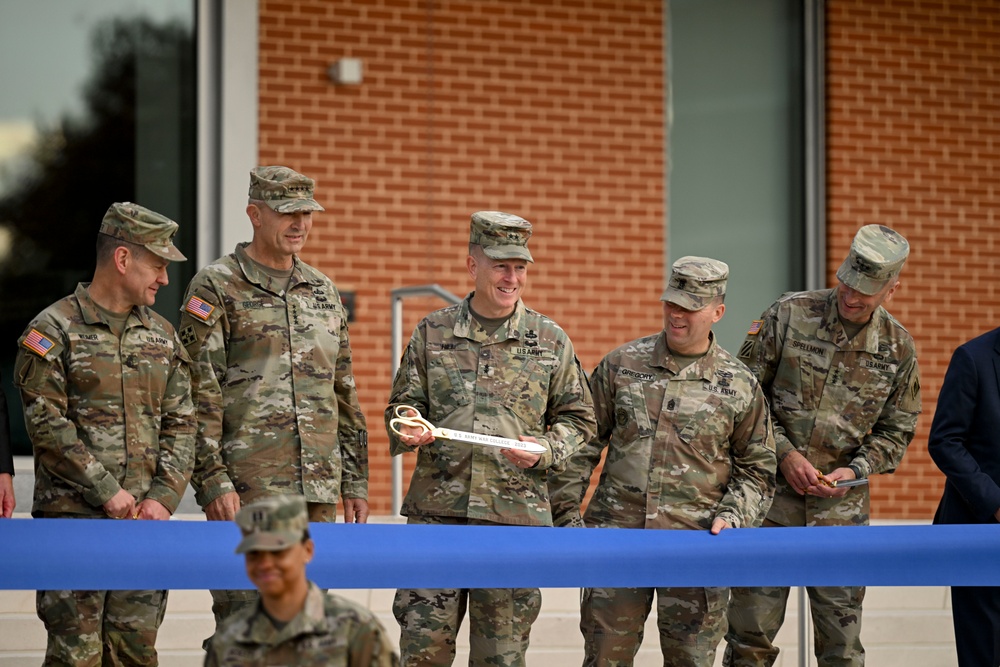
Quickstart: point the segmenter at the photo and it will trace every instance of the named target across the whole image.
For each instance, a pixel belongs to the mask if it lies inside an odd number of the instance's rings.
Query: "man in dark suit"
[[[929,438],[929,452],[935,463],[947,477],[946,485],[934,519],[935,524],[996,524],[1000,519],[1000,443],[996,435],[1000,430],[1000,329],[995,329],[960,346],[953,354],[938,400]],[[952,587],[951,594],[959,667],[997,667],[1000,663],[1000,587],[973,587]]]

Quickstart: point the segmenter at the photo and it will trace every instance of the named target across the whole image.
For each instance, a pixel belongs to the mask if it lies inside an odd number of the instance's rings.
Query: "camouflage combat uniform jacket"
[[[213,637],[204,663],[206,667],[263,667],[269,665],[294,665],[301,667],[396,667],[398,659],[380,624],[370,611],[343,598],[326,594],[311,582],[304,609],[283,628],[277,629],[258,604],[226,620]]]
[[[761,380],[772,412],[778,461],[794,449],[807,458],[812,465],[825,474],[839,467],[853,466],[862,477],[895,470],[913,436],[920,407],[919,373],[913,338],[882,306],[875,311],[869,324],[849,341],[839,318],[835,289],[785,294],[753,324],[738,355]],[[781,525],[864,525],[869,521],[869,487],[852,488],[843,498],[827,499],[798,495],[779,473],[775,499],[767,518]]]
[[[300,493],[310,502],[336,504],[340,496],[367,499],[368,467],[367,432],[354,381],[346,312],[335,285],[323,274],[296,258],[289,283],[279,282],[256,267],[240,243],[234,252],[203,268],[190,282],[181,313],[180,337],[194,360],[199,433],[193,482],[201,507],[235,487],[244,504],[269,495]]]
[[[87,291],[88,284],[80,284],[73,293],[47,308],[30,323],[19,341],[14,380],[21,393],[27,430],[33,445],[36,472],[33,516],[78,516],[82,518],[105,518],[102,505],[123,488],[138,500],[155,499],[173,514],[179,504],[192,471],[195,435],[195,417],[191,398],[190,361],[170,323],[147,307],[133,307],[121,339],[114,335]]]
[[[722,518],[734,527],[759,526],[773,498],[775,479],[775,452],[769,417],[762,389],[750,371],[712,339],[707,354],[680,370],[668,348],[664,332],[627,343],[605,356],[590,378],[598,426],[597,434],[550,483],[556,524],[581,526],[580,505],[604,448],[607,454],[601,478],[585,515],[586,526],[605,527],[678,529],[709,529],[715,518]]]
[[[471,293],[462,303],[431,313],[417,326],[396,374],[386,415],[387,426],[396,404],[413,405],[435,426],[515,439],[520,435],[535,436],[546,448],[535,468],[521,470],[510,464],[498,449],[440,439],[419,449],[417,462],[402,509],[403,515],[460,517],[512,525],[553,525],[547,487],[547,469],[567,459],[592,436],[595,426],[590,392],[568,336],[556,323],[518,302],[513,316],[489,338],[470,312]],[[414,451],[389,429],[391,455]]]

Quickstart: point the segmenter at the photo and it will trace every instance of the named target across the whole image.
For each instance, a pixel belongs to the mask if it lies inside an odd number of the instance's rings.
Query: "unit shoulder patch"
[[[187,347],[197,342],[197,335],[194,329],[193,325],[188,325],[180,330],[179,337],[182,344]]]

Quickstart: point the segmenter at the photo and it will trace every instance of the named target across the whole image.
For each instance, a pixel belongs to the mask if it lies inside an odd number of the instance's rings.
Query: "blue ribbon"
[[[856,585],[881,586],[1000,585],[1000,525],[895,526],[732,529],[713,537],[707,531],[402,525],[311,524],[317,551],[308,575],[322,587],[339,588],[598,587]],[[249,588],[242,557],[233,552],[241,536],[235,524],[226,522],[0,519],[0,589],[176,589]]]

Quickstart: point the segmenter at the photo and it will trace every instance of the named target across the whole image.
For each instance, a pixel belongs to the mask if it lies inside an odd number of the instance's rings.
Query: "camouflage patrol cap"
[[[471,214],[470,244],[480,245],[487,257],[497,260],[515,258],[533,262],[531,254],[527,247],[527,243],[532,234],[532,224],[517,215],[496,211],[481,211]]]
[[[308,515],[305,497],[296,495],[282,495],[262,499],[243,507],[237,514],[235,519],[244,537],[236,549],[236,553],[244,553],[250,551],[281,551],[302,541],[308,529]]]
[[[125,202],[111,204],[100,225],[99,233],[131,243],[140,245],[160,257],[172,261],[186,261],[186,257],[173,245],[172,240],[179,227],[177,223],[166,217],[137,204]]]
[[[249,198],[263,201],[273,210],[279,213],[289,213],[299,211],[321,211],[326,210],[313,199],[315,184],[313,180],[289,168],[281,166],[263,166],[253,169],[250,174]]]
[[[729,270],[727,263],[708,258],[692,256],[685,256],[673,262],[670,280],[660,300],[677,305],[687,310],[696,311],[705,308],[714,299],[725,294]]]
[[[859,229],[852,242],[849,254],[837,272],[838,279],[850,288],[867,295],[874,295],[886,286],[900,271],[909,253],[909,245],[906,239],[896,231],[884,226],[872,224]]]

